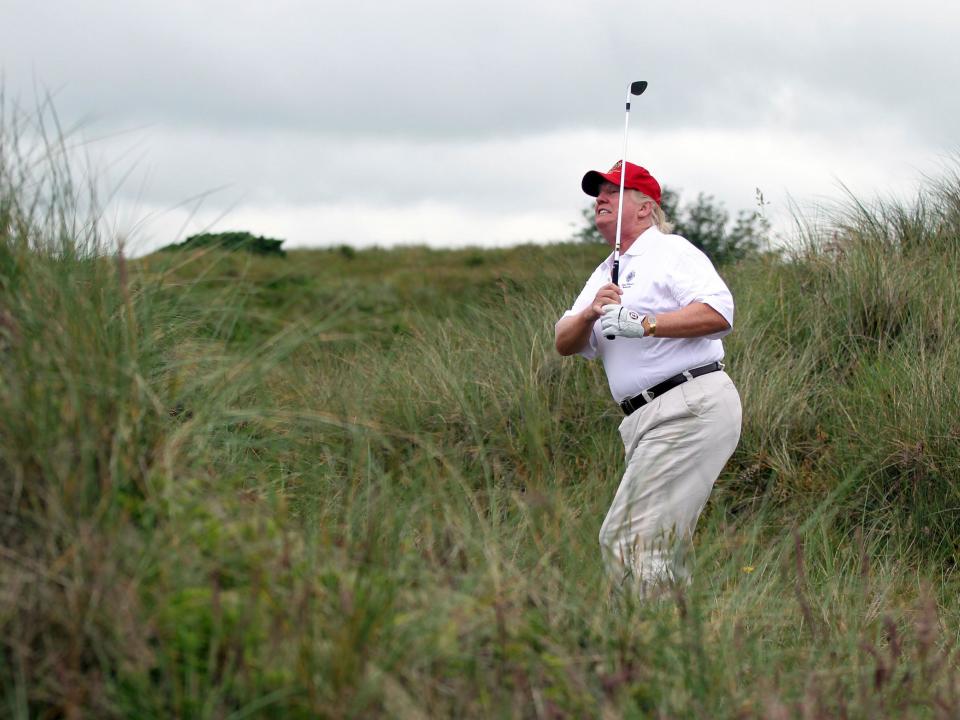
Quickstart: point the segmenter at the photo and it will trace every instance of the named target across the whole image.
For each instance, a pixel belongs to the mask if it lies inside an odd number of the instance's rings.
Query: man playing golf
[[[589,171],[582,179],[582,189],[595,199],[596,228],[613,248],[616,243],[617,225],[621,225],[619,258],[612,254],[593,272],[573,306],[556,322],[555,341],[559,354],[602,359],[612,395],[626,415],[619,427],[626,454],[626,470],[599,533],[600,545],[606,569],[617,583],[632,578],[644,594],[660,582],[689,578],[683,558],[711,489],[740,438],[741,408],[739,393],[723,369],[724,346],[720,338],[732,329],[734,306],[731,293],[707,257],[682,237],[673,234],[660,206],[661,186],[642,166],[619,162],[608,172]],[[615,259],[619,259],[619,284],[610,281]],[[617,212],[623,182],[622,217],[618,223]]]

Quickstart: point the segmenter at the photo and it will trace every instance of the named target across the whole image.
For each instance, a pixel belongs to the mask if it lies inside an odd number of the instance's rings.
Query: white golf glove
[[[646,335],[642,323],[645,315],[620,305],[614,304],[603,305],[603,314],[601,318],[602,331],[605,336],[617,336],[629,338],[641,338]]]

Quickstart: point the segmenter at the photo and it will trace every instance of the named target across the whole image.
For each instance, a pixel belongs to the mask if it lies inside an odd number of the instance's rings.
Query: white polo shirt
[[[589,359],[601,356],[614,400],[618,402],[633,396],[679,373],[722,359],[724,355],[721,337],[732,330],[734,310],[733,296],[706,255],[681,236],[664,234],[655,226],[643,232],[620,257],[619,285],[623,291],[621,301],[624,306],[640,313],[657,315],[680,309],[696,301],[708,304],[722,315],[732,327],[722,332],[698,338],[617,338],[611,341],[602,336],[600,319],[595,323],[587,345],[579,354]],[[613,253],[594,271],[570,310],[564,312],[564,317],[579,313],[592,302],[600,288],[611,281]]]

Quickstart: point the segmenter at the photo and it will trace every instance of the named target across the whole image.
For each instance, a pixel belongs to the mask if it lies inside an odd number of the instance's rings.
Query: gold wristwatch
[[[656,317],[652,314],[647,314],[644,319],[646,322],[649,329],[645,333],[647,336],[654,337],[656,332]]]

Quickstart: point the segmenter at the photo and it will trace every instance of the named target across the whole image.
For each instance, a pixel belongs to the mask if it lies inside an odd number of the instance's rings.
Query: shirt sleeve
[[[676,301],[682,307],[697,302],[707,304],[719,313],[727,322],[729,327],[724,330],[704,336],[709,339],[718,339],[726,335],[732,330],[734,317],[734,301],[730,291],[707,256],[697,248],[688,244],[686,252],[680,253],[672,274],[672,286]]]

